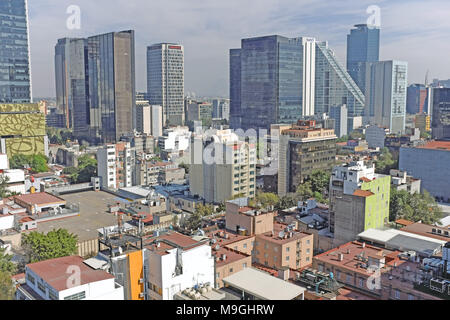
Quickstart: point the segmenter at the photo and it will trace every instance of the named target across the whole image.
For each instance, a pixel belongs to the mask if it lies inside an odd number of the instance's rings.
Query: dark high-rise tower
[[[380,31],[379,27],[367,25],[368,24],[357,24],[347,37],[347,71],[362,91],[365,92],[366,70],[366,64],[372,62],[379,62],[380,40]]]
[[[433,139],[440,140],[450,140],[450,88],[433,88],[433,94],[432,129],[432,133]]]
[[[59,110],[62,110],[64,114],[64,126],[73,130],[75,137],[87,136],[89,125],[89,87],[88,64],[88,43],[86,39],[75,39],[66,38],[59,39],[55,49],[55,77],[57,106]]]
[[[0,43],[1,47],[0,52],[0,102],[19,103],[31,102],[31,88],[30,71],[29,54],[27,0],[0,0]]]

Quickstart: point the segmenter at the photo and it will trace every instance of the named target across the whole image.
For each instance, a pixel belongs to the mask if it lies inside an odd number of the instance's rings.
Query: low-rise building
[[[219,289],[224,287],[223,279],[240,271],[244,269],[252,266],[252,256],[233,249],[230,249],[226,247],[222,247],[218,244],[214,245],[213,243],[212,253],[214,257],[215,261],[215,288]]]
[[[84,263],[82,258],[78,256],[68,256],[39,262],[26,265],[25,272],[26,283],[17,287],[16,296],[16,300],[124,300],[124,295],[123,287],[116,283],[114,276],[102,270],[96,270]]]
[[[419,193],[421,192],[421,180],[419,179],[415,179],[414,177],[407,175],[407,172],[394,169],[391,169],[390,172],[392,186],[396,188],[396,190],[401,191],[401,190],[408,191],[410,194]]]

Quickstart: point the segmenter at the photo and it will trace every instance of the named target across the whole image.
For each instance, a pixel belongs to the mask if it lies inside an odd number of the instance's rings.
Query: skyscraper
[[[130,31],[115,32],[94,36],[88,38],[88,55],[90,111],[89,117],[90,121],[90,135],[91,139],[107,143],[114,143],[118,141],[122,135],[133,131],[133,119],[132,114],[135,103],[135,54],[134,31]]]
[[[338,61],[333,50],[329,48],[327,42],[316,42],[316,61],[315,72],[316,76],[315,87],[315,112],[319,114],[322,113],[329,113],[332,106],[346,104],[348,111],[348,117],[362,116],[364,110],[365,100],[364,94],[345,69]]]
[[[430,106],[431,98],[431,88],[426,86],[422,84],[413,84],[407,87],[407,107],[406,109],[407,113],[412,114],[426,113],[429,114],[431,110]]]
[[[380,41],[380,29],[375,26],[370,26],[366,24],[357,24],[347,37],[347,70],[350,75],[363,92],[365,91],[366,71],[366,63],[379,61]]]
[[[1,46],[0,55],[0,103],[25,103],[30,102],[32,96],[30,71],[28,21],[27,0],[2,0],[0,3],[0,42]]]
[[[432,125],[432,133],[433,139],[442,140],[450,140],[450,88],[433,88],[433,102]]]
[[[234,119],[240,116],[241,121],[240,125],[244,130],[261,128],[268,129],[272,123],[291,123],[297,121],[300,117],[314,114],[315,46],[315,38],[288,38],[276,35],[262,37],[242,39],[242,49],[234,49],[230,51],[230,95],[231,103],[230,107],[231,125],[236,128],[235,124],[240,122]]]
[[[163,124],[178,125],[183,125],[185,120],[184,107],[184,47],[178,44],[164,43],[160,43],[147,47],[147,91],[151,104],[161,105],[163,108]]]
[[[88,63],[88,41],[85,39],[75,39],[66,38],[59,39],[55,48],[55,76],[57,108],[63,111],[64,117],[64,128],[73,129],[75,137],[85,136],[88,134],[89,122],[89,86]]]
[[[406,113],[406,99],[408,62],[395,61],[384,61],[367,64],[366,96],[365,123],[374,124],[389,129],[391,133],[403,133],[405,129]]]

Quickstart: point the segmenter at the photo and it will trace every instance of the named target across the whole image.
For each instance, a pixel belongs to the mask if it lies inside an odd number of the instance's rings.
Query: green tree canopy
[[[22,246],[25,250],[30,262],[32,263],[55,258],[73,255],[77,253],[77,248],[78,236],[70,233],[65,229],[52,230],[46,234],[34,231],[22,237]]]
[[[69,175],[72,181],[76,183],[82,183],[89,182],[92,177],[97,175],[97,160],[92,156],[88,154],[78,157],[78,167],[68,167],[64,169],[63,173]]]
[[[198,204],[197,206],[196,204],[195,212],[199,214],[200,214],[201,217],[209,216],[213,214],[214,212],[214,211],[213,207],[208,205]]]
[[[15,290],[14,285],[11,278],[12,274],[6,271],[0,271],[0,300],[14,300],[14,296]]]
[[[378,158],[375,162],[375,169],[377,173],[384,174],[389,174],[389,171],[398,167],[398,164],[396,160],[394,160],[393,156],[389,150],[389,149],[385,147],[381,151],[381,153]]]
[[[303,184],[298,185],[296,192],[301,201],[305,201],[313,197],[319,202],[324,203],[328,202],[327,196],[329,191],[329,182],[331,177],[331,173],[327,171],[321,170],[314,170],[310,176],[306,178]]]
[[[253,207],[262,208],[266,209],[272,206],[275,206],[280,200],[281,199],[277,195],[273,193],[257,192],[255,199],[251,199],[248,204]]]
[[[19,154],[13,155],[10,159],[10,167],[13,169],[23,169],[29,167],[32,171],[36,173],[47,172],[49,171],[47,164],[49,159],[44,155],[40,154],[34,155],[28,155]]]
[[[411,194],[407,191],[404,190],[398,191],[394,188],[391,188],[390,205],[390,220],[394,221],[401,218],[414,222],[422,221],[423,223],[430,224],[440,223],[439,220],[443,218],[443,213],[433,197],[425,190],[423,194],[417,193]]]
[[[187,220],[184,225],[185,228],[189,230],[196,230],[202,227],[202,215],[198,212],[196,211],[195,213],[191,214],[191,215]]]
[[[290,208],[297,206],[297,200],[298,202],[297,195],[293,194],[287,194],[287,195],[282,197],[279,202],[275,205],[275,209],[278,210],[282,210]]]
[[[0,175],[0,199],[6,198],[12,195],[10,191],[8,189],[8,183],[9,177],[2,175]]]
[[[8,273],[14,274],[17,270],[17,266],[11,261],[12,257],[13,256],[5,253],[6,249],[2,248],[0,248],[0,272],[10,272]]]

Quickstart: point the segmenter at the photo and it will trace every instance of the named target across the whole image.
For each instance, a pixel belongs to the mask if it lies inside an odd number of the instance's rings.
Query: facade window
[[[289,261],[289,258],[291,257],[287,256],[286,257],[286,261]]]
[[[286,252],[289,252],[290,250],[290,248],[288,246],[286,249]]]
[[[231,274],[233,272],[233,268],[230,268],[229,271]]]
[[[64,300],[81,300],[86,298],[85,291],[82,291],[82,292],[71,295],[64,298]]]
[[[244,269],[247,268],[247,263],[243,263],[243,267]]]
[[[415,298],[412,294],[408,294],[408,300],[415,300]]]
[[[397,289],[395,289],[394,292],[394,298],[396,299],[400,299],[400,291]]]

